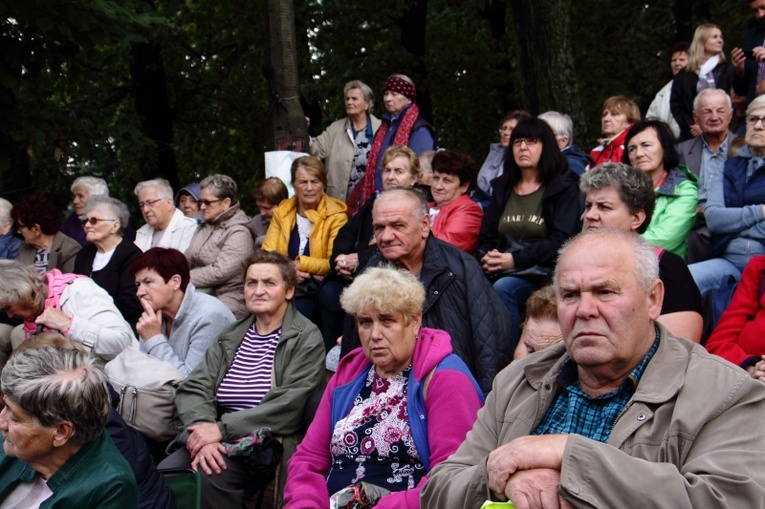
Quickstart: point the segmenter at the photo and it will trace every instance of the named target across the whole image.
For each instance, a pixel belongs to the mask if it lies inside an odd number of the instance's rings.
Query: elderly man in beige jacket
[[[423,508],[480,507],[486,499],[512,500],[516,508],[599,507],[652,507],[692,508],[760,507],[765,499],[765,387],[736,366],[710,354],[697,344],[672,336],[655,321],[661,311],[663,289],[653,248],[638,236],[611,230],[595,230],[582,234],[563,246],[554,277],[564,343],[538,352],[510,365],[495,378],[493,388],[473,428],[459,450],[433,470],[420,498]]]

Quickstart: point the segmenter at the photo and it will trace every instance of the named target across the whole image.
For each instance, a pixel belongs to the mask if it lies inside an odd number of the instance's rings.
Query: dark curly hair
[[[458,177],[460,185],[469,183],[468,191],[472,190],[475,186],[478,171],[477,166],[473,158],[469,155],[450,150],[443,150],[437,152],[434,156],[431,164],[433,171],[445,174],[455,175]]]
[[[48,235],[54,235],[60,231],[62,219],[62,213],[54,203],[48,199],[44,197],[36,195],[30,195],[22,198],[14,205],[10,215],[19,225],[28,226],[38,225],[42,233]]]

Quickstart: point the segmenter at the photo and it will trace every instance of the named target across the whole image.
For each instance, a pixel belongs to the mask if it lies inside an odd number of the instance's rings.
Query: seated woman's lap
[[[513,339],[516,344],[520,336],[520,322],[523,309],[526,301],[533,292],[538,289],[538,285],[518,277],[507,276],[499,279],[493,283],[493,287],[503,302],[510,312],[513,320]]]
[[[740,280],[741,274],[741,270],[737,266],[723,258],[715,258],[706,261],[690,264],[688,268],[702,296],[719,288],[723,279],[729,276],[733,276],[736,280]]]
[[[233,459],[223,455],[227,468],[219,474],[206,475],[200,468],[202,484],[202,491],[203,507],[207,508],[220,507],[243,507],[244,501],[253,495],[247,488],[253,484],[243,462],[237,459]],[[185,446],[170,455],[157,466],[159,470],[191,468],[191,457]]]

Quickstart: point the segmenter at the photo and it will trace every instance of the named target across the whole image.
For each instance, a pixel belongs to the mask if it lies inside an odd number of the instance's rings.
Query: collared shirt
[[[728,157],[728,151],[730,136],[728,134],[716,152],[712,152],[703,135],[702,136],[702,146],[701,163],[699,173],[698,203],[705,204],[707,200],[709,187],[713,180],[715,175],[723,171],[725,162]]]
[[[656,327],[656,337],[652,347],[642,360],[623,381],[618,389],[595,398],[588,395],[583,391],[577,376],[577,366],[570,358],[564,361],[558,375],[559,384],[564,389],[548,409],[539,425],[531,434],[535,435],[550,434],[578,434],[600,442],[607,442],[617,419],[634,393],[647,365],[657,350],[660,338],[658,327]]]

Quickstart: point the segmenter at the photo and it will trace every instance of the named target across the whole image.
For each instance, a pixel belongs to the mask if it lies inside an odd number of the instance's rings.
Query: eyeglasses
[[[513,131],[513,127],[505,126],[503,126],[497,129],[499,133],[507,132],[511,132]]]
[[[763,127],[765,127],[765,117],[759,117],[754,115],[750,115],[746,117],[746,124],[752,126],[756,126],[758,122],[762,122]]]
[[[214,203],[222,201],[221,199],[209,200],[202,199],[198,201],[204,206],[209,206]]]
[[[524,143],[528,146],[534,146],[541,142],[540,138],[530,137],[528,138],[520,138],[516,139],[511,143],[515,147],[519,147]]]
[[[25,228],[27,228],[26,225],[20,224],[22,223],[17,223],[17,230],[19,230],[19,231]]]
[[[82,224],[84,226],[89,223],[92,225],[96,225],[99,222],[104,221],[111,222],[118,221],[115,219],[107,219],[101,218],[91,217],[89,218],[85,218],[80,221]]]
[[[148,200],[144,202],[139,202],[139,209],[143,209],[145,207],[153,208],[158,202],[163,201],[162,199],[156,199],[154,200]]]

